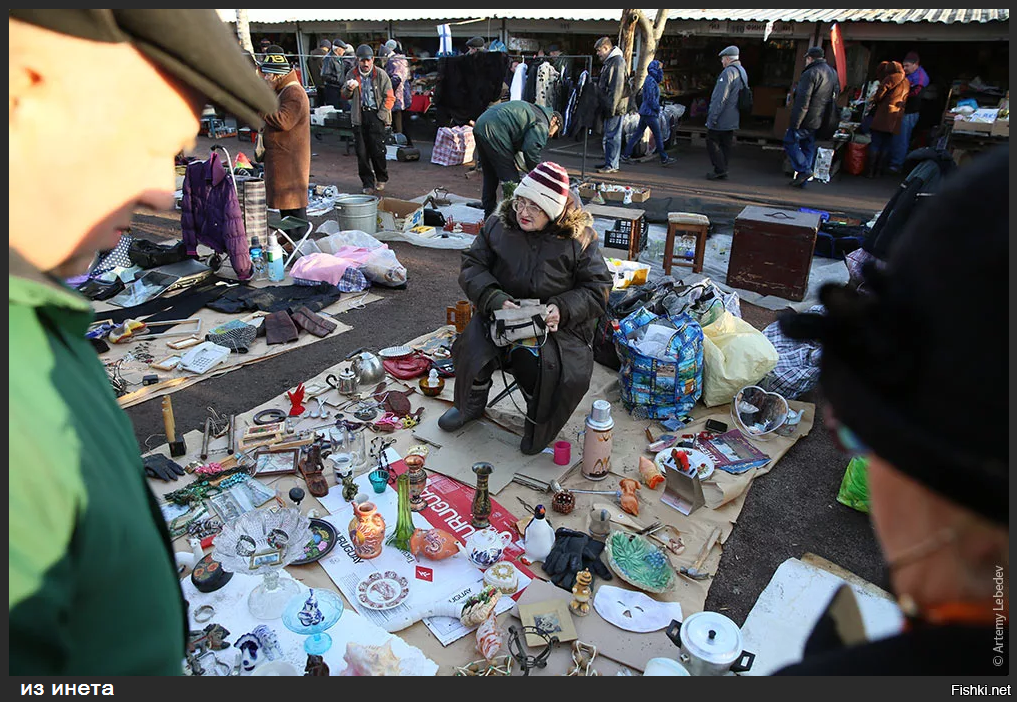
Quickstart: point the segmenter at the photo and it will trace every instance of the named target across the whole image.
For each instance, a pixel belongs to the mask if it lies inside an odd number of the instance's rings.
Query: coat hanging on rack
[[[216,149],[226,150],[216,144],[207,160],[194,162],[187,167],[183,189],[181,228],[188,255],[196,256],[198,243],[206,245],[218,253],[228,255],[232,266],[239,280],[249,280],[254,272],[249,251],[249,245],[228,153],[226,157],[227,168]]]

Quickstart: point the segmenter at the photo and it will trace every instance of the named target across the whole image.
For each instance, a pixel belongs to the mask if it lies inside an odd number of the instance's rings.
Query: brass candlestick
[[[477,485],[472,505],[472,518],[471,525],[477,529],[484,529],[490,526],[489,518],[491,511],[491,504],[488,483],[489,477],[494,469],[493,464],[484,462],[474,464],[472,470],[477,476]]]

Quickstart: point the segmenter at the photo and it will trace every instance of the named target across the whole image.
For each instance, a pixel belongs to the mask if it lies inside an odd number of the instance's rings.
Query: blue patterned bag
[[[625,407],[635,417],[641,419],[667,419],[687,416],[701,396],[703,389],[703,334],[701,326],[687,314],[671,317],[656,316],[643,307],[621,321],[614,338],[618,356],[621,361],[620,379],[622,388],[622,400]],[[637,331],[652,324],[674,328],[674,332],[660,357],[647,356],[637,348]]]

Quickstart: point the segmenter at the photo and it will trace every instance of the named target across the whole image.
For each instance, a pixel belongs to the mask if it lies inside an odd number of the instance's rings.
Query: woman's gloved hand
[[[542,564],[543,569],[555,585],[566,590],[571,590],[578,572],[588,568],[596,575],[606,580],[611,580],[613,576],[600,559],[604,544],[593,539],[587,534],[562,527],[556,530],[556,539],[551,551]]]

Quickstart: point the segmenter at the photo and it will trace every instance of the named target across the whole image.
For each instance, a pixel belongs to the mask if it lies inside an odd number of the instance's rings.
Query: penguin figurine
[[[523,558],[530,563],[541,562],[548,556],[555,542],[555,531],[546,518],[546,511],[543,505],[538,505],[535,510],[533,518],[527,526],[524,533],[524,540],[525,550]]]

